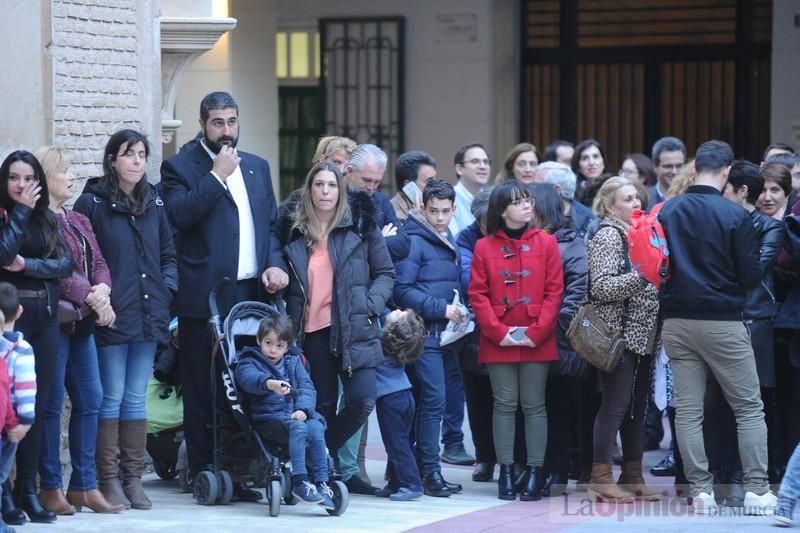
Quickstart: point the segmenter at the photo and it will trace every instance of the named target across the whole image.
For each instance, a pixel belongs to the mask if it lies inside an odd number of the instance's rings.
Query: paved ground
[[[24,533],[97,532],[235,532],[291,531],[384,532],[414,531],[421,532],[504,532],[557,531],[580,532],[588,531],[675,532],[679,531],[726,532],[775,531],[772,518],[739,516],[709,517],[693,516],[681,501],[670,497],[659,503],[624,507],[590,505],[584,493],[576,493],[572,484],[567,497],[544,499],[539,502],[502,502],[496,498],[496,483],[472,483],[470,467],[445,467],[444,471],[446,479],[464,484],[464,493],[445,499],[424,497],[416,502],[399,503],[372,497],[353,495],[347,512],[342,517],[332,517],[316,506],[283,506],[279,518],[269,518],[265,504],[237,503],[227,506],[205,507],[195,504],[190,495],[178,493],[177,482],[160,480],[152,473],[145,479],[145,486],[155,505],[151,511],[127,511],[119,515],[95,515],[89,511],[70,517],[61,517],[52,525],[27,524],[16,529]],[[367,468],[374,482],[383,478],[384,457],[378,431],[371,431]],[[671,494],[671,478],[650,478],[650,482]],[[664,451],[646,453],[646,465],[652,465],[663,457]]]

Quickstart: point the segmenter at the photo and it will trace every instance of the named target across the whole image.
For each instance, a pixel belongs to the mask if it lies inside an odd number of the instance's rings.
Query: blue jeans
[[[388,485],[395,490],[403,487],[413,491],[418,491],[422,490],[419,472],[413,453],[411,433],[414,421],[415,407],[412,391],[408,389],[389,394],[378,398],[376,404],[377,416],[382,438],[387,454],[387,468],[389,475]]]
[[[97,350],[93,336],[69,336],[61,334],[53,384],[44,411],[42,438],[42,448],[39,465],[42,489],[53,489],[62,487],[60,454],[61,418],[65,386],[72,403],[69,427],[69,439],[72,473],[69,484],[69,490],[84,491],[96,489],[95,453],[98,417],[103,394],[100,382]]]
[[[800,444],[795,449],[787,464],[785,472],[780,485],[779,496],[788,498],[795,502],[800,496]]]
[[[426,346],[422,355],[414,364],[414,374],[419,393],[419,397],[416,416],[416,431],[417,457],[420,463],[423,477],[441,470],[440,461],[439,437],[445,408],[445,375],[442,349],[437,346]]]
[[[156,350],[156,342],[141,342],[128,344],[112,345],[98,348],[100,377],[103,391],[103,398],[99,415],[99,419],[143,420],[147,418],[145,404],[147,385],[152,373]]]
[[[255,428],[261,437],[267,442],[283,446],[287,445],[291,462],[292,475],[309,476],[306,464],[307,452],[310,452],[314,482],[328,482],[328,463],[324,424],[320,420],[311,418],[304,421],[290,419],[287,423],[280,420],[270,420],[254,423]]]
[[[459,363],[459,355],[450,351],[445,351],[443,357],[445,380],[445,391],[446,397],[445,410],[442,427],[442,443],[445,448],[452,445],[463,444],[464,436],[462,428],[464,422],[465,402],[465,393],[463,380]]]
[[[11,443],[8,439],[3,439],[0,442],[1,451],[0,449],[0,498],[2,495],[2,485],[9,477],[15,459],[18,443]]]

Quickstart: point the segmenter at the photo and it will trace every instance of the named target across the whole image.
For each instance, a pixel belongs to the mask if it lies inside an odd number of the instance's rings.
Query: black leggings
[[[327,420],[326,442],[330,450],[337,450],[365,423],[374,407],[376,399],[376,374],[374,368],[360,368],[353,370],[351,377],[341,369],[341,359],[332,355],[330,351],[330,327],[306,335],[302,346],[310,365],[310,375],[317,391],[317,411]],[[336,408],[338,400],[338,380],[341,379],[344,395],[344,408],[337,413]]]
[[[594,427],[594,463],[612,464],[612,455],[618,430],[621,436],[624,462],[640,462],[643,454],[644,422],[651,382],[652,355],[640,356],[626,350],[624,355],[617,367],[610,373],[601,372],[602,402],[596,417]]]
[[[35,404],[35,421],[25,438],[19,444],[16,454],[17,473],[16,477],[18,485],[25,483],[35,484],[37,473],[42,440],[42,424],[44,420],[44,412],[52,388],[57,358],[60,333],[55,308],[51,308],[53,312],[52,317],[48,311],[47,299],[37,299],[21,298],[20,302],[25,311],[15,325],[16,330],[21,331],[27,341],[31,344],[34,353],[37,390]]]

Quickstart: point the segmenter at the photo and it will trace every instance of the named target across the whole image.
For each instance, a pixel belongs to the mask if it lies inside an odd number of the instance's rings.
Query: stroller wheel
[[[201,505],[214,505],[219,494],[219,485],[216,477],[213,472],[206,470],[197,475],[194,481],[193,495],[196,501]]]
[[[233,482],[228,470],[220,470],[217,476],[219,491],[216,503],[222,505],[226,505],[230,503],[233,495]]]
[[[290,475],[287,475],[287,471],[285,470],[281,472],[281,483],[284,503],[287,505],[294,505],[297,503],[296,499],[292,493],[292,488]]]
[[[335,506],[333,510],[326,510],[330,515],[337,516],[344,514],[349,504],[349,492],[344,482],[336,480],[329,484],[333,494],[333,500]]]
[[[282,494],[281,489],[281,482],[278,480],[271,480],[268,486],[267,496],[269,507],[269,514],[271,517],[275,517],[279,516],[281,499]]]
[[[178,471],[176,470],[175,465],[169,464],[154,460],[153,465],[154,469],[156,473],[161,479],[166,480],[170,480],[174,478],[178,475]]]
[[[184,468],[177,471],[179,486],[181,493],[193,493],[192,485],[189,478],[189,468]]]

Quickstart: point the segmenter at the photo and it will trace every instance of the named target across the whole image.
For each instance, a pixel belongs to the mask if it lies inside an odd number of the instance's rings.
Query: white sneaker
[[[760,496],[748,491],[745,496],[744,501],[744,515],[755,515],[770,516],[774,514],[774,510],[777,503],[777,497],[770,490]]]
[[[712,514],[716,514],[718,510],[718,506],[713,491],[709,492],[711,493],[702,492],[693,497],[691,506],[694,514],[705,515]]]

